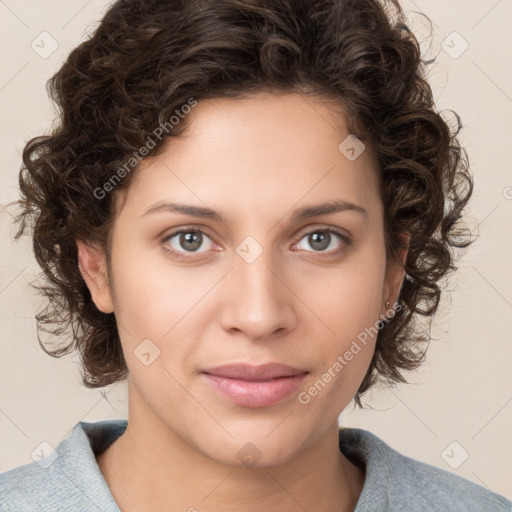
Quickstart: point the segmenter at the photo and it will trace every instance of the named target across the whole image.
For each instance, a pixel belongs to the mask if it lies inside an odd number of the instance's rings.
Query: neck
[[[333,424],[319,440],[287,462],[277,466],[259,468],[222,465],[184,441],[156,417],[149,408],[142,410],[138,402],[136,409],[131,402],[127,430],[106,451],[97,456],[97,461],[114,498],[121,510],[168,510],[171,503],[173,510],[198,511],[204,512],[218,510],[248,512],[266,510],[277,510],[288,512],[311,510],[326,511],[353,511],[355,507],[364,483],[364,472],[348,460],[339,450],[337,422]]]

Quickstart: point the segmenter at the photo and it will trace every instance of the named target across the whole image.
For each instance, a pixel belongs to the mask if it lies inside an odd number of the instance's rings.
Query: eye
[[[192,228],[184,228],[170,234],[161,241],[165,251],[171,254],[174,258],[183,259],[194,258],[193,253],[203,253],[214,250],[215,245],[209,236],[200,229]],[[299,240],[294,246],[304,251],[304,247],[300,247],[302,240],[306,240],[313,249],[312,251],[305,249],[308,252],[313,252],[330,255],[335,254],[340,254],[348,250],[351,244],[351,238],[331,228],[325,228],[307,232]],[[335,243],[338,238],[338,244]],[[203,246],[203,250],[199,249]]]
[[[186,228],[175,232],[168,236],[163,241],[165,250],[169,252],[174,256],[178,258],[188,258],[187,253],[191,254],[199,252],[206,252],[212,248],[213,244],[212,240],[202,231],[198,229],[186,229]],[[204,251],[199,250],[204,244],[205,240],[209,240]]]
[[[308,252],[331,253],[340,253],[347,249],[350,244],[350,240],[348,236],[344,235],[333,229],[319,229],[308,232],[300,240],[306,240],[309,245],[314,249]],[[336,244],[336,239],[340,240],[341,243]],[[299,242],[296,246],[302,249]]]

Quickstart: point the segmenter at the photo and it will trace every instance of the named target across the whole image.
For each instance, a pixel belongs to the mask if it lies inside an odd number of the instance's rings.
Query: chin
[[[283,429],[278,433],[276,429],[276,425],[274,421],[271,428],[242,428],[240,435],[235,434],[228,428],[233,437],[224,432],[214,437],[202,436],[202,440],[207,439],[206,445],[202,441],[197,448],[207,457],[220,464],[238,468],[259,469],[282,466],[290,461],[301,451],[302,441],[283,426],[277,427]]]

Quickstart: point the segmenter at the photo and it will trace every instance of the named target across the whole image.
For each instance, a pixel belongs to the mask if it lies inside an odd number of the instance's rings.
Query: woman
[[[2,474],[2,510],[277,510],[281,511],[452,510],[510,510],[512,505],[506,498],[457,476],[399,454],[367,430],[338,428],[339,413],[378,382],[405,382],[401,371],[419,367],[425,353],[425,333],[413,322],[418,315],[432,317],[440,299],[439,281],[454,269],[451,248],[468,246],[460,214],[473,192],[466,156],[433,104],[416,41],[403,22],[399,4],[391,15],[376,0],[330,2],[273,0],[167,2],[128,0],[113,3],[93,36],[74,50],[51,82],[51,91],[61,110],[60,123],[50,135],[31,140],[24,149],[18,238],[32,221],[35,255],[47,278],[48,307],[37,319],[60,333],[70,326],[73,342],[51,353],[59,356],[76,347],[82,358],[84,384],[97,388],[129,378],[129,420],[78,424],[52,455]]]

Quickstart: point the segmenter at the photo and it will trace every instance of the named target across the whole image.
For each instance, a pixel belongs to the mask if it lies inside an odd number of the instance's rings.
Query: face
[[[357,391],[374,353],[375,337],[368,333],[385,311],[385,300],[395,301],[403,275],[396,269],[386,266],[382,206],[376,178],[376,162],[368,147],[359,156],[346,147],[354,147],[342,110],[312,97],[261,94],[250,99],[217,99],[200,102],[189,114],[190,127],[185,136],[170,140],[161,154],[144,162],[124,196],[114,225],[110,281],[115,293],[100,278],[86,278],[98,309],[115,312],[125,357],[130,373],[130,414],[177,437],[198,452],[224,464],[240,464],[240,449],[250,442],[260,458],[257,465],[274,465],[284,462],[322,438]],[[294,367],[298,376],[255,382],[204,374],[205,370],[233,363],[260,365],[273,362]],[[81,245],[81,272],[93,261]],[[346,205],[333,211],[310,210],[328,204]],[[187,211],[166,205],[194,206]]]

